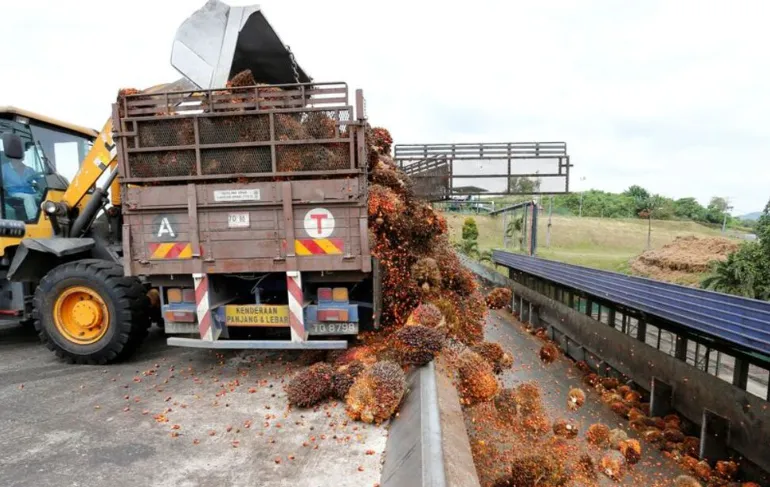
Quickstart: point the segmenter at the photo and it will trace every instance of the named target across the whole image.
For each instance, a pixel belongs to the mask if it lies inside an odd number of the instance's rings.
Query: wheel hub
[[[73,308],[73,318],[76,325],[85,329],[89,329],[99,325],[102,319],[102,311],[98,304],[90,300],[83,300],[76,303]]]
[[[54,323],[64,338],[76,344],[83,345],[94,343],[103,337],[109,327],[109,314],[106,304],[97,291],[85,286],[74,286],[64,290],[58,297],[54,304]]]

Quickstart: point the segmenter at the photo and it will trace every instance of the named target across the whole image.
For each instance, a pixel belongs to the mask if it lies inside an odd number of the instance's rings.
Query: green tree
[[[726,212],[729,207],[729,203],[726,198],[715,196],[711,198],[709,203],[708,208],[713,208],[721,212]]]
[[[675,217],[682,219],[687,219],[695,221],[705,221],[706,217],[706,210],[694,197],[686,197],[675,200],[673,207]]]
[[[770,260],[770,202],[769,200],[756,224],[756,230],[755,232],[760,242],[767,260]]]
[[[638,216],[641,218],[646,218],[648,221],[647,250],[651,249],[651,222],[656,214],[656,212],[662,209],[665,198],[657,194],[653,195],[649,195],[645,198],[639,195],[635,200],[635,204],[638,211]]]
[[[462,240],[471,240],[476,241],[479,234],[477,225],[475,219],[471,217],[467,217],[464,221],[462,229]]]
[[[770,263],[761,242],[746,242],[735,252],[731,253],[725,261],[714,262],[711,274],[701,281],[701,287],[727,293],[757,299],[770,300]]]
[[[507,226],[505,230],[505,236],[517,242],[520,248],[523,246],[523,241],[524,237],[523,232],[524,220],[523,215],[518,217],[511,219]]]
[[[724,261],[714,263],[711,274],[702,281],[701,286],[705,288],[762,300],[770,300],[770,201],[769,201],[758,221],[756,227],[756,233],[758,241],[744,243]],[[715,209],[719,209],[719,201],[712,205]]]
[[[646,218],[650,216],[647,211],[650,200],[653,196],[657,196],[658,201],[653,212],[652,218],[665,220],[670,219],[684,219],[706,223],[722,224],[725,219],[728,226],[739,222],[724,211],[729,203],[723,198],[713,198],[709,209],[703,206],[693,197],[686,197],[675,200],[660,195],[652,195],[649,191],[638,185],[633,185],[621,193],[613,193],[597,190],[591,190],[563,195],[557,195],[553,197],[554,209],[555,214],[594,217],[615,218]]]
[[[727,213],[729,206],[727,199],[715,196],[716,197],[712,197],[706,209],[706,213],[705,218],[707,222],[714,224],[722,224],[726,218],[731,219]]]
[[[638,214],[645,210],[644,202],[648,201],[651,195],[646,189],[638,185],[633,185],[623,192],[623,194],[629,197],[634,201],[635,205],[635,212],[638,216]]]
[[[657,202],[657,207],[654,213],[654,218],[660,220],[669,220],[674,218],[675,214],[675,203],[673,199],[659,195],[655,195],[659,198]]]
[[[541,181],[540,178],[531,178],[527,177],[511,176],[509,179],[510,192],[516,194],[534,194],[540,192]]]

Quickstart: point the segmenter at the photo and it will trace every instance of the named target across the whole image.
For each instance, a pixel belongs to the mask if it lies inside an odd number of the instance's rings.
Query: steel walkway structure
[[[563,263],[502,251],[494,251],[492,259],[495,264],[509,269],[509,277],[550,297],[585,312],[627,333],[635,333],[638,339],[658,348],[667,343],[671,345],[671,354],[746,390],[749,379],[749,366],[758,367],[761,373],[756,378],[763,390],[761,396],[770,401],[770,388],[767,384],[770,373],[770,303],[638,277]],[[720,373],[720,353],[728,356]],[[724,365],[733,370],[729,377],[724,377]],[[710,369],[714,364],[713,350],[717,351],[715,371]],[[650,335],[650,326],[658,332],[657,338]],[[663,330],[671,339],[660,340]]]

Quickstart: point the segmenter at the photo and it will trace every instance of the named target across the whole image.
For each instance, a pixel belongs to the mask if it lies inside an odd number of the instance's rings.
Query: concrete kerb
[[[411,372],[407,379],[409,390],[398,416],[392,423],[386,446],[385,460],[381,480],[381,487],[479,487],[479,483],[470,451],[470,447],[457,392],[445,373],[439,372],[443,367],[432,362]]]

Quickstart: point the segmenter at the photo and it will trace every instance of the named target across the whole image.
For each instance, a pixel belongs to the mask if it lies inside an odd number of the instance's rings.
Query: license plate
[[[331,322],[323,323],[318,322],[308,324],[308,331],[309,335],[333,335],[354,334],[358,334],[358,323],[353,322],[349,322],[329,323]]]
[[[250,225],[249,213],[229,213],[228,216],[228,228],[248,228]]]

